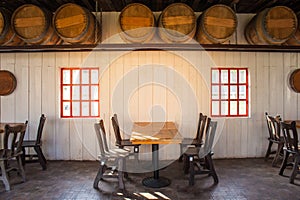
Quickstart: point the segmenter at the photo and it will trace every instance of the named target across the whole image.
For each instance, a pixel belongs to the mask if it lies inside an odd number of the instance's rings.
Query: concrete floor
[[[20,177],[16,175],[16,172],[11,172],[11,191],[5,191],[3,183],[0,183],[0,199],[31,199],[99,199],[103,200],[110,199],[117,200],[121,199],[125,200],[134,199],[167,199],[178,200],[205,199],[236,199],[263,200],[268,199],[273,200],[280,199],[285,200],[300,199],[300,175],[296,176],[295,184],[289,184],[288,175],[292,172],[290,168],[286,169],[285,176],[278,176],[279,167],[271,167],[271,160],[266,162],[262,159],[222,159],[218,160],[214,160],[216,170],[219,177],[219,184],[214,186],[212,178],[205,175],[200,175],[196,176],[194,187],[188,187],[188,176],[183,174],[182,167],[182,163],[176,161],[163,170],[161,170],[161,176],[170,178],[172,182],[170,186],[158,189],[149,188],[142,185],[142,179],[153,174],[151,173],[129,174],[129,179],[124,179],[126,190],[123,194],[117,190],[117,181],[113,179],[106,179],[106,181],[99,183],[99,190],[93,189],[93,182],[97,172],[99,163],[95,161],[89,161],[85,162],[77,161],[49,161],[47,170],[43,171],[38,163],[27,164],[25,169],[27,178],[26,182],[22,183]]]

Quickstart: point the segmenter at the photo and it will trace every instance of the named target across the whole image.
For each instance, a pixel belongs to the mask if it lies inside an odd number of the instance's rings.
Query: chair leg
[[[123,158],[121,159],[119,159],[119,165],[118,176],[119,188],[120,190],[124,190],[125,188],[123,176],[124,165],[124,161],[125,159]]]
[[[284,145],[282,144],[284,143],[279,143],[278,146],[277,150],[272,162],[272,167],[275,167],[277,162],[278,162],[279,156],[280,158],[280,153]]]
[[[194,184],[194,178],[195,174],[194,167],[194,159],[191,157],[188,158],[189,162],[189,175],[190,173],[189,178],[189,186],[193,186]]]
[[[1,171],[2,175],[1,173],[1,178],[5,186],[5,190],[8,191],[10,190],[10,185],[7,174],[5,165],[6,165],[4,161],[0,161],[0,165]]]
[[[47,166],[46,165],[46,160],[42,152],[42,148],[41,150],[40,146],[36,146],[38,147],[34,147],[35,152],[36,151],[40,165],[41,165],[43,170],[46,170]]]
[[[22,156],[21,154],[22,161],[22,165],[25,166],[25,158],[26,152],[25,147],[22,147]]]
[[[183,160],[183,144],[180,144],[180,156],[178,160],[180,162],[184,161]]]
[[[290,176],[289,181],[290,183],[294,183],[294,180],[296,176],[298,173],[298,167],[300,159],[300,156],[298,155],[296,155],[294,159],[294,163],[291,175]]]
[[[266,162],[267,161],[271,153],[271,149],[273,142],[269,141],[269,143],[267,151],[265,157]]]
[[[212,175],[214,180],[214,184],[217,184],[219,182],[218,177],[215,170],[212,158],[210,152],[205,158],[206,162],[207,160],[207,165],[211,175]]]
[[[287,165],[287,161],[289,156],[289,153],[286,151],[284,151],[284,156],[281,166],[279,173],[279,175],[283,175],[283,173]]]
[[[100,165],[99,169],[94,181],[93,186],[95,189],[98,189],[98,185],[99,181],[103,178],[103,175],[106,169],[106,165]]]
[[[189,172],[190,164],[189,160],[189,156],[185,154],[182,155],[183,159],[182,157],[183,162],[183,166],[184,174],[188,174]]]
[[[22,159],[22,155],[18,156],[17,156],[16,160],[17,158],[18,170],[18,171],[20,174],[23,180],[24,183],[26,181],[26,177],[25,172],[23,166]]]

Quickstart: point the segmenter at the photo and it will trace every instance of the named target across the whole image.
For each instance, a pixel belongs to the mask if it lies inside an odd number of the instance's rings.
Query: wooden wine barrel
[[[290,86],[292,90],[298,93],[300,93],[300,69],[295,69],[291,74],[289,78],[289,80]]]
[[[190,41],[194,36],[196,32],[196,17],[194,11],[187,5],[183,3],[173,3],[164,9],[160,15],[158,24],[160,28],[159,28],[158,32],[161,39],[166,42],[171,43],[182,43]]]
[[[245,29],[245,37],[249,44],[263,45],[267,45],[269,44],[278,45],[282,44],[288,40],[295,32],[297,28],[297,18],[295,13],[290,8],[283,6],[277,6],[270,8],[268,8],[259,13],[255,15],[247,25]]]
[[[23,40],[20,39],[15,33],[11,27],[11,18],[12,12],[9,10],[3,7],[0,7],[0,45],[9,46],[15,46],[24,44]]]
[[[15,89],[16,88],[17,82],[15,76],[10,72],[6,70],[0,70],[0,96],[3,96],[11,94]]]
[[[200,15],[198,19],[198,23],[197,32],[195,37],[197,41],[201,44],[212,44],[223,43],[227,41],[233,34],[236,30],[237,24],[237,17],[235,12],[228,6],[220,4],[219,4],[212,6],[206,10]]]
[[[38,6],[31,4],[24,4],[16,9],[13,14],[11,21],[13,29],[18,36],[25,42],[29,44],[34,44],[51,45],[58,44],[62,41],[55,32],[51,23],[52,16],[51,12],[45,9],[39,8]]]
[[[298,13],[297,14],[298,25],[297,28],[295,32],[286,42],[286,44],[291,45],[300,46],[300,12]]]
[[[95,16],[87,9],[76,4],[71,3],[67,3],[59,7],[56,11],[53,18],[53,22],[55,30],[60,37],[66,42],[70,43],[93,44],[98,42],[101,38],[101,28]]]
[[[123,8],[119,16],[119,23],[121,31],[120,35],[123,40],[128,41],[134,43],[141,43],[150,41],[153,37],[155,32],[155,18],[151,10],[146,6],[142,4],[138,3],[132,3]]]

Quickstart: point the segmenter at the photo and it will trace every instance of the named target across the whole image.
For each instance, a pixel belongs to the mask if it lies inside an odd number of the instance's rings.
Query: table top
[[[132,132],[130,140],[133,144],[168,144],[172,143],[176,144],[181,143],[182,139],[182,137],[178,131],[178,130],[174,122],[135,122],[133,125]]]
[[[300,120],[284,120],[284,122],[288,123],[292,123],[290,122],[295,121],[296,123],[296,127],[299,128],[300,128]]]
[[[5,128],[5,125],[8,124],[11,126],[14,126],[23,124],[25,123],[11,123],[9,122],[5,123],[1,122],[0,125],[0,133],[3,133]]]

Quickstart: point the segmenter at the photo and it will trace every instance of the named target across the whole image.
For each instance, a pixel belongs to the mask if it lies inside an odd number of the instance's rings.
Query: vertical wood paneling
[[[42,113],[44,113],[46,117],[46,123],[44,127],[44,131],[42,136],[43,144],[43,148],[46,158],[51,159],[55,159],[56,136],[55,132],[56,122],[57,122],[56,118],[59,113],[56,108],[58,92],[59,91],[56,87],[56,64],[55,53],[43,53],[42,71],[42,75],[41,77],[42,81],[41,85],[42,89],[41,104],[42,102]]]
[[[1,97],[1,120],[4,122],[8,122],[15,121],[15,117],[16,111],[14,104],[15,105],[16,92],[12,93],[12,94],[4,96]],[[13,53],[14,54],[1,54],[1,70],[7,70],[13,73],[15,73],[15,56],[17,56]],[[15,91],[19,90],[18,89],[17,87]]]
[[[56,159],[61,160],[67,160],[71,159],[70,154],[70,136],[69,138],[70,132],[70,125],[69,120],[60,118],[60,107],[61,107],[60,102],[57,102],[56,106],[56,110],[57,110],[59,114],[57,116],[56,114],[56,119],[57,123],[56,124],[55,139],[56,149],[55,147],[56,152],[56,156],[55,154]],[[61,81],[60,74],[60,68],[69,66],[70,53],[65,52],[55,53],[56,57],[56,88],[58,88],[59,93],[60,91],[60,79]],[[55,99],[60,99],[60,92],[59,95],[55,97],[57,98]]]

